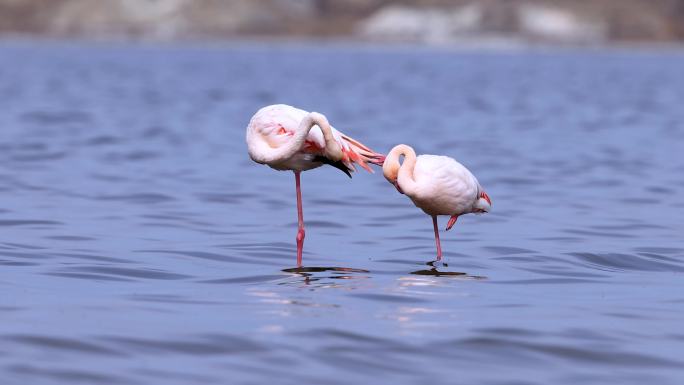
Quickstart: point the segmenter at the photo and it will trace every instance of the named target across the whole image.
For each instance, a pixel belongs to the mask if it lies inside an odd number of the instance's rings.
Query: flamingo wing
[[[356,170],[355,165],[358,165],[372,173],[369,163],[382,166],[385,156],[372,150],[367,146],[331,127],[334,138],[342,150],[343,158],[339,161],[335,161],[325,158],[325,141],[321,128],[316,125],[310,130],[300,151],[302,153],[314,155],[317,162],[329,164],[348,173]],[[287,105],[281,104],[266,107],[259,111],[255,116],[250,127],[255,127],[264,138],[268,141],[270,146],[275,147],[287,141],[297,130],[300,122],[309,112]]]
[[[349,171],[356,171],[355,165],[358,165],[370,172],[373,172],[369,165],[372,164],[382,166],[385,156],[372,150],[368,147],[360,142],[340,132],[333,127],[332,132],[336,141],[341,148],[343,155],[341,162]],[[303,151],[308,152],[315,153],[323,156],[325,141],[321,130],[318,126],[314,126],[307,137]]]

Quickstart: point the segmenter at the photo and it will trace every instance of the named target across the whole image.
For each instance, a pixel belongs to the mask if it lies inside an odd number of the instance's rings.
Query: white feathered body
[[[284,170],[305,171],[322,166],[324,163],[315,159],[325,156],[326,142],[322,130],[318,125],[314,125],[308,133],[300,149],[288,158],[274,160],[267,162],[262,162],[260,152],[274,150],[282,146],[286,146],[300,127],[300,123],[310,112],[289,105],[279,104],[264,107],[257,111],[250,121],[247,127],[247,135],[248,153],[255,162],[263,163],[276,170]],[[370,171],[370,169],[366,163],[375,163],[377,159],[385,157],[374,152],[367,147],[330,126],[335,141],[339,145],[343,155],[342,162],[351,171],[355,170],[354,163]],[[257,147],[256,141],[264,141],[268,146],[264,146],[261,142]]]
[[[463,214],[474,212],[474,204],[479,200],[481,188],[475,176],[461,164],[452,158],[446,156],[428,155],[421,155],[417,157],[413,176],[417,187],[411,194],[407,194],[414,204],[429,215],[446,215]],[[399,185],[401,186],[403,178],[399,177]]]

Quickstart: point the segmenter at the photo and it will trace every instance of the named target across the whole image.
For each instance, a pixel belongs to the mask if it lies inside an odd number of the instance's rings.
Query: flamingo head
[[[484,213],[488,213],[491,209],[492,204],[490,198],[486,192],[482,190],[480,193],[478,198],[475,202],[473,206],[473,213],[477,213],[479,214]]]
[[[404,194],[398,183],[398,174],[400,166],[398,159],[394,156],[388,157],[382,160],[383,174],[386,180],[396,188],[399,193]]]
[[[393,185],[400,194],[404,194],[404,193],[400,186],[398,182],[397,174],[394,170],[389,172],[385,172],[385,174],[384,175],[388,182]],[[386,169],[385,167],[382,168]]]
[[[385,178],[390,184],[394,185],[397,190],[401,192],[398,183],[398,175],[399,165],[389,164],[391,163],[384,163],[383,168],[383,174]]]

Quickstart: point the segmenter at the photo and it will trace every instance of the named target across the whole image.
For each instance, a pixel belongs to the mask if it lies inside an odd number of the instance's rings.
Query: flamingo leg
[[[437,261],[440,261],[442,257],[441,243],[440,242],[438,226],[437,221],[437,217],[433,214],[432,218],[434,230],[436,246],[437,248]]]
[[[294,171],[296,183],[297,204],[298,218],[298,230],[296,238],[297,246],[297,266],[300,267],[302,266],[302,260],[303,246],[305,235],[303,216],[302,201],[300,179],[300,171]]]

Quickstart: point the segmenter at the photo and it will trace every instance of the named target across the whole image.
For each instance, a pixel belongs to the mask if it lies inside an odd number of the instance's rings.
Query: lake
[[[3,384],[101,384],[361,384],[682,384],[684,375],[684,50],[536,50],[489,51],[312,43],[197,45],[113,44],[4,41],[0,46],[0,373]],[[382,178],[382,173],[357,172],[352,179],[330,166],[302,173],[305,224],[304,269],[295,268],[296,203],[293,173],[275,171],[249,160],[244,139],[247,122],[258,108],[277,102],[323,112],[335,127],[384,154],[397,143],[411,144],[418,153],[451,155],[472,170],[494,201],[491,214],[462,216],[451,231],[441,233],[445,259],[436,264],[431,220]]]

